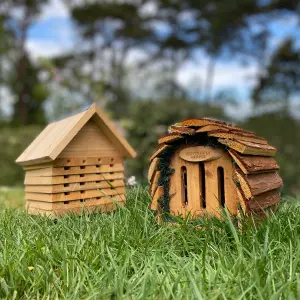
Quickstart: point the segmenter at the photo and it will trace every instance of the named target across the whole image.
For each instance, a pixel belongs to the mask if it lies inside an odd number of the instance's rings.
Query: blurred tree
[[[273,104],[273,109],[275,104],[277,110],[281,110],[283,109],[289,111],[291,96],[300,91],[300,55],[299,50],[293,44],[293,40],[289,39],[281,44],[272,56],[266,69],[260,77],[257,85],[253,91],[253,97],[254,103],[258,106],[269,106]]]
[[[12,124],[17,125],[24,124],[22,125],[39,124],[45,124],[46,120],[43,106],[45,101],[49,95],[49,90],[47,86],[39,79],[40,67],[37,65],[32,63],[29,57],[26,56],[22,58],[22,62],[23,66],[26,70],[26,77],[24,77],[22,84],[22,97],[20,98],[20,94],[18,94],[18,100],[15,104],[14,109],[14,115],[12,120]],[[12,91],[14,90],[14,87],[19,86],[20,75],[19,73],[11,72],[8,84]],[[24,105],[20,105],[20,99],[24,101]],[[22,114],[26,114],[26,119],[22,119],[25,115]],[[20,109],[25,109],[21,112]]]
[[[45,90],[38,81],[38,77],[33,74],[34,70],[31,62],[25,47],[29,28],[38,16],[43,5],[49,1],[47,0],[3,0],[0,4],[0,10],[5,19],[5,25],[9,31],[13,33],[13,50],[14,58],[13,65],[11,69],[14,76],[13,85],[11,90],[16,96],[16,103],[15,103],[13,120],[15,124],[26,124],[33,123],[40,120],[29,119],[32,117],[32,111],[36,106],[40,106],[43,97],[40,95],[45,94]],[[34,80],[37,85],[31,85]],[[32,98],[35,94],[39,98]],[[33,80],[28,77],[33,75]]]

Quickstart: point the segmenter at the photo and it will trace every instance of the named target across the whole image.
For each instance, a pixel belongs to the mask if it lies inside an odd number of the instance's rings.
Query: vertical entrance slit
[[[200,195],[202,199],[200,200],[202,204],[202,208],[206,209],[206,191],[205,174],[205,170],[204,163],[200,163],[199,165],[199,169],[200,175],[199,173],[200,183]]]
[[[182,190],[182,202],[183,206],[187,206],[188,204],[188,200],[187,183],[187,170],[185,166],[181,167],[181,174]]]
[[[217,170],[218,176],[218,198],[222,207],[225,207],[225,186],[224,169],[222,167],[218,167],[218,172]]]

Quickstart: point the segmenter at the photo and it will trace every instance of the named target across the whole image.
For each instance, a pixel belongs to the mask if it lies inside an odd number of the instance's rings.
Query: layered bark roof
[[[220,147],[228,151],[232,159],[235,169],[232,179],[235,183],[241,206],[246,214],[258,211],[267,207],[272,206],[280,201],[280,194],[279,190],[283,184],[282,180],[278,174],[279,167],[274,157],[276,153],[276,149],[270,145],[264,138],[258,137],[252,132],[219,121],[202,118],[204,119],[188,119],[170,127],[169,133],[163,136],[159,140],[159,147],[150,158],[151,163],[149,169],[148,178],[151,184],[150,191],[153,200],[151,208],[157,211],[158,207],[158,198],[163,195],[162,187],[158,184],[159,171],[159,163],[166,151],[170,151],[176,145],[185,143],[188,139],[201,143],[206,140],[213,140],[214,146]]]

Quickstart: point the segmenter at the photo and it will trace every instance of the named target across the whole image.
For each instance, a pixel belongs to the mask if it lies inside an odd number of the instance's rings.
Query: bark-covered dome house
[[[148,174],[148,178],[150,182],[150,193],[153,199],[150,207],[159,213],[166,212],[174,216],[184,216],[190,213],[195,219],[205,213],[219,217],[222,207],[226,207],[232,215],[239,213],[239,206],[245,215],[256,213],[260,214],[266,210],[275,207],[280,200],[280,189],[284,183],[278,173],[279,167],[274,158],[277,150],[268,144],[266,140],[257,136],[253,133],[223,122],[202,118],[204,119],[188,119],[170,127],[169,133],[158,139],[159,147],[152,156]]]

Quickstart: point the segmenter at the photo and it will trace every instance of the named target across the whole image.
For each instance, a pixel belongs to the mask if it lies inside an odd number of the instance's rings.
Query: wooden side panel
[[[104,181],[117,180],[124,179],[124,173],[122,172],[115,172],[110,173],[90,174],[72,175],[48,177],[40,177],[28,176],[26,173],[24,184],[28,186],[31,185],[57,185],[71,183],[77,183],[95,181]]]
[[[124,185],[124,180],[113,180],[107,181],[103,180],[105,181],[100,181],[75,183],[49,186],[51,185],[30,185],[25,187],[25,192],[32,193],[43,193],[50,194],[54,193],[71,192],[85,190],[102,189],[100,188],[123,187]]]
[[[111,164],[109,165],[100,165],[90,166],[70,167],[66,167],[48,168],[33,170],[29,170],[26,172],[26,176],[29,177],[35,177],[40,176],[38,177],[61,176],[68,175],[89,174],[98,173],[123,172],[124,168],[122,164]]]
[[[89,120],[79,132],[60,154],[57,158],[77,157],[81,157],[86,156],[90,157],[113,156],[117,157],[120,156],[120,152],[99,129],[99,127],[93,122],[95,121]]]
[[[119,188],[112,189],[90,190],[84,191],[80,191],[64,193],[53,194],[33,193],[26,193],[25,195],[25,199],[28,200],[33,200],[51,202],[68,201],[84,199],[94,198],[106,196],[113,196],[123,194],[125,194],[125,188],[123,187],[117,187]]]

